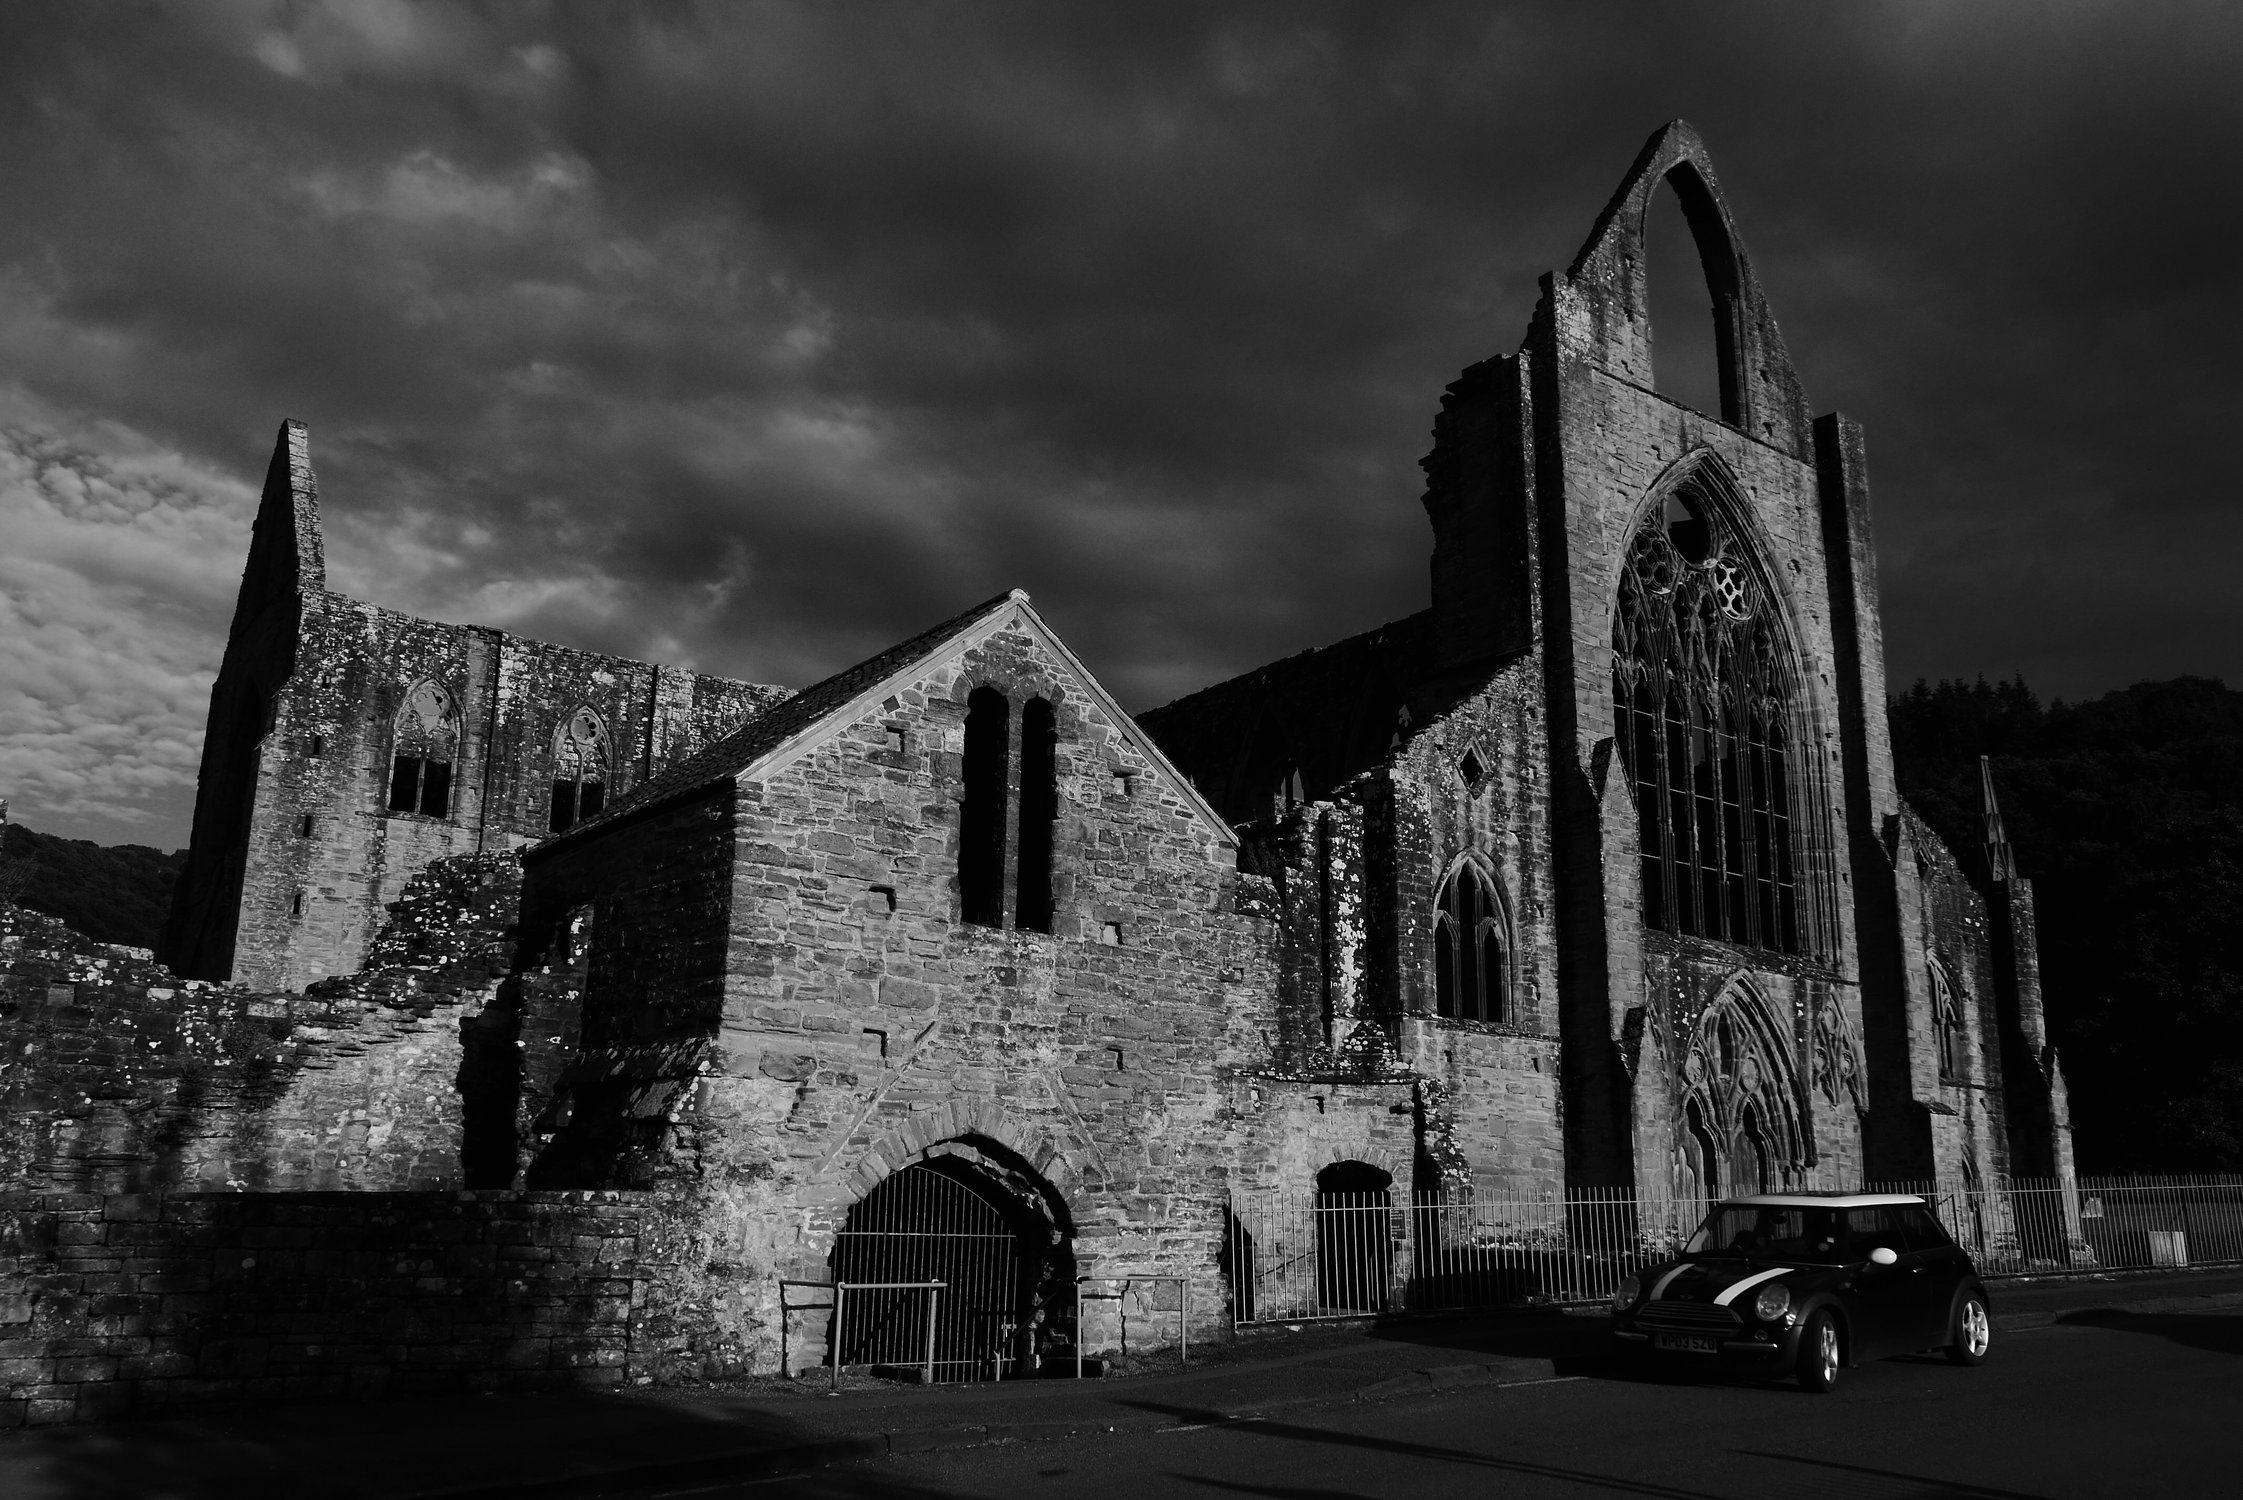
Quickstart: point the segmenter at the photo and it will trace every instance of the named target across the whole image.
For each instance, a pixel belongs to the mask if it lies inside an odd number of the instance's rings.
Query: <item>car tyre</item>
[[[1991,1320],[1983,1294],[1970,1290],[1959,1297],[1953,1316],[1949,1342],[1945,1350],[1948,1361],[1959,1366],[1977,1366],[1985,1360],[1991,1341]]]
[[[1835,1386],[1841,1361],[1841,1345],[1837,1322],[1828,1311],[1812,1314],[1801,1332],[1797,1358],[1796,1378],[1803,1391],[1815,1394],[1827,1393]]]

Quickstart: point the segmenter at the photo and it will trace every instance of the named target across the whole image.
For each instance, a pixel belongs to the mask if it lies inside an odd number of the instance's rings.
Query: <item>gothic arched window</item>
[[[1791,675],[1770,599],[1746,562],[1744,546],[1722,521],[1697,477],[1674,490],[1630,539],[1615,612],[1613,685],[1619,751],[1633,783],[1638,814],[1643,920],[1653,928],[1794,954],[1806,950],[1802,896],[1793,858],[1799,770],[1790,719]]]
[[[1488,1022],[1505,1022],[1506,949],[1501,907],[1485,870],[1468,859],[1443,886],[1435,921],[1436,1012],[1441,1017]]]
[[[459,745],[459,719],[455,699],[442,687],[425,679],[409,690],[395,724],[392,773],[388,801],[389,812],[441,818],[449,816],[454,765]]]
[[[1933,1026],[1936,1039],[1939,1074],[1942,1080],[1957,1081],[1963,1077],[1963,1026],[1960,1008],[1953,987],[1939,961],[1927,960]]]
[[[1774,1190],[1786,1185],[1806,1165],[1795,1065],[1796,1045],[1775,1013],[1751,989],[1734,983],[1697,1017],[1682,1064],[1684,1130],[1678,1143],[1684,1191],[1693,1186],[1711,1197],[1721,1192]]]
[[[553,747],[552,797],[548,830],[557,833],[598,814],[604,806],[610,759],[607,735],[599,719],[589,708],[578,708],[556,731]]]
[[[1006,816],[1011,708],[1008,698],[994,687],[982,686],[970,693],[965,723],[962,765],[963,797],[959,867],[962,918],[968,923],[1001,928],[1004,924],[1004,868],[1006,860]]]

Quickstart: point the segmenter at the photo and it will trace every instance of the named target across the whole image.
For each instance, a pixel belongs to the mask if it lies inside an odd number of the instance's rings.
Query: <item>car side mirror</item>
[[[1885,1246],[1879,1246],[1870,1250],[1868,1258],[1871,1264],[1890,1267],[1897,1262],[1898,1257],[1895,1251]]]

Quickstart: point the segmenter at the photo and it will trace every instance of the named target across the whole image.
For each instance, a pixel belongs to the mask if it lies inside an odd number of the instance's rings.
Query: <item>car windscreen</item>
[[[1732,1205],[1715,1208],[1689,1241],[1684,1253],[1696,1255],[1737,1255],[1752,1258],[1780,1258],[1807,1262],[1838,1263],[1843,1257],[1842,1221],[1838,1211],[1821,1207]]]

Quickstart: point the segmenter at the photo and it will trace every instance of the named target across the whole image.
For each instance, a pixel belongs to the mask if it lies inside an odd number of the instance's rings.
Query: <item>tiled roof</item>
[[[696,753],[667,767],[595,816],[544,842],[540,849],[571,841],[586,832],[730,777],[892,674],[935,653],[944,643],[1021,596],[1009,591],[978,605],[794,695]]]

